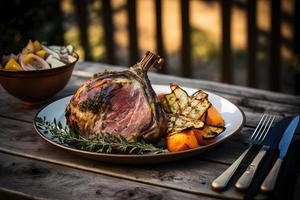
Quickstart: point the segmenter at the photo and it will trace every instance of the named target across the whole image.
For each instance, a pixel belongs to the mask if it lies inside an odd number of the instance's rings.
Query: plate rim
[[[230,134],[224,139],[219,140],[213,143],[195,148],[176,152],[165,152],[156,154],[152,153],[140,154],[124,154],[108,153],[94,152],[82,150],[60,144],[48,138],[38,130],[36,122],[36,119],[40,112],[50,105],[60,100],[73,96],[74,95],[68,95],[55,100],[55,101],[50,102],[45,105],[36,113],[32,122],[36,133],[43,139],[49,143],[60,148],[64,149],[64,150],[73,152],[73,153],[90,155],[95,156],[107,157],[122,158],[144,158],[157,157],[172,156],[186,154],[192,154],[198,152],[196,151],[203,152],[212,148],[216,146],[230,138],[238,133],[244,127],[245,121],[245,117],[246,119],[244,112],[237,105],[226,98],[212,92],[207,92],[214,95],[218,97],[219,98],[227,100],[229,102],[235,106],[241,114],[242,116],[242,121],[238,128],[234,132]],[[150,84],[153,86],[168,86],[170,85],[164,84]],[[191,87],[182,86],[182,87],[192,89],[198,90],[202,90],[203,89],[198,89]],[[202,91],[206,92],[208,91],[204,90]]]

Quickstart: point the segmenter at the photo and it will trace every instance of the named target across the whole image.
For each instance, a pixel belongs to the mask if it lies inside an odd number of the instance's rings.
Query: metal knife
[[[269,149],[276,149],[279,141],[283,132],[284,132],[292,121],[293,118],[284,118],[284,119],[277,123],[270,131],[267,135],[265,141],[264,139],[263,145],[259,152],[253,160],[246,170],[238,180],[235,185],[236,188],[240,190],[244,190],[248,188],[250,185],[253,179],[258,168],[259,164],[263,159]]]
[[[292,140],[294,134],[297,128],[299,121],[299,115],[295,116],[291,122],[288,127],[285,131],[278,146],[280,154],[274,165],[265,179],[260,188],[263,192],[270,192],[274,190],[275,185],[280,169],[282,162],[288,150],[290,144]]]

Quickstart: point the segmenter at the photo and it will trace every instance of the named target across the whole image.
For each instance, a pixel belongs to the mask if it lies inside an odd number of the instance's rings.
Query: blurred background
[[[300,4],[299,0],[196,0],[33,0],[29,1],[21,0],[1,0],[0,7],[8,12],[1,12],[0,36],[0,55],[17,52],[26,45],[29,39],[44,41],[50,44],[70,44],[74,45],[82,60],[106,63],[115,65],[128,66],[133,64],[148,50],[156,52],[166,59],[166,65],[159,73],[169,74],[199,79],[216,81],[300,95]]]

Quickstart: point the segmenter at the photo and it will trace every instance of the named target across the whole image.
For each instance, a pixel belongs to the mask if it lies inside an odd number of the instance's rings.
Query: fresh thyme
[[[94,97],[88,99],[80,103],[80,107],[81,111],[85,111],[88,110],[94,113],[95,114],[96,114],[100,111],[99,110],[103,103],[103,101],[102,99],[104,95],[103,94],[102,90],[98,92],[97,92]]]
[[[121,72],[115,71],[104,70],[103,72],[93,74],[93,78],[96,78],[101,77],[107,75],[111,75],[118,74]]]
[[[109,100],[114,93],[112,91],[115,89],[112,87],[106,87],[108,86],[104,87],[94,95],[94,97],[88,99],[80,103],[80,107],[81,111],[86,111],[88,110],[95,114],[97,114],[100,112],[101,108],[101,107],[110,106],[110,104]]]
[[[67,126],[63,127],[62,124],[55,119],[51,122],[52,121],[47,121],[46,117],[42,118],[38,116],[35,121],[38,129],[46,134],[50,133],[54,139],[55,139],[61,144],[66,144],[70,146],[78,149],[92,152],[113,153],[136,154],[152,153],[156,154],[164,152],[165,150],[161,148],[156,147],[153,145],[145,142],[145,141],[134,138],[129,139],[124,137],[120,135],[99,134],[92,138],[88,139],[81,137],[79,133],[68,128]]]

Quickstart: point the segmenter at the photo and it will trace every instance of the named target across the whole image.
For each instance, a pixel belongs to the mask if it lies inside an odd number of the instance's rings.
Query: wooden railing
[[[299,26],[300,18],[300,0],[295,0],[295,4],[294,5],[295,9],[294,18],[294,43],[293,48],[296,56],[297,55],[299,59],[299,61],[298,59],[300,65],[300,24]],[[296,84],[295,88],[295,92],[296,94],[300,94],[300,73],[297,73],[295,76]]]
[[[233,83],[233,65],[231,35],[231,27],[232,21],[231,16],[231,12],[233,5],[239,6],[245,8],[247,15],[247,63],[246,68],[247,76],[247,85],[253,87],[257,87],[257,71],[256,67],[257,59],[257,41],[258,35],[257,20],[257,0],[238,1],[230,0],[219,0],[221,7],[222,27],[221,60],[220,58],[221,76],[221,81],[228,83]],[[271,4],[271,9],[270,16],[271,20],[269,66],[269,85],[271,90],[279,91],[280,83],[280,66],[281,58],[280,53],[281,37],[280,33],[281,13],[281,0],[270,0]],[[190,0],[180,0],[181,16],[181,30],[182,34],[181,55],[181,75],[187,77],[191,77],[192,73],[191,59],[191,46],[192,48],[190,33],[191,32],[189,19],[190,9],[189,11]],[[116,62],[114,34],[112,18],[113,11],[110,0],[102,0],[104,29],[106,54],[106,62],[110,64],[115,64]],[[128,15],[129,59],[130,64],[134,64],[138,59],[139,55],[138,42],[138,36],[136,18],[136,0],[127,0],[126,8]],[[89,48],[87,44],[87,22],[85,1],[79,0],[73,0],[77,8],[79,26],[81,34],[81,43],[87,55],[86,60],[90,59]],[[163,44],[162,9],[162,0],[155,0],[156,32],[156,45],[157,51],[162,57],[166,57],[165,49]],[[294,42],[294,51],[300,55],[299,26],[299,12],[300,6],[299,0],[295,0],[295,9]],[[166,73],[163,69],[161,72]]]
[[[105,43],[106,54],[107,62],[110,64],[116,64],[115,48],[114,35],[112,17],[112,13],[111,1],[108,1],[104,0],[106,1],[102,1],[103,11],[103,21],[104,25]]]

